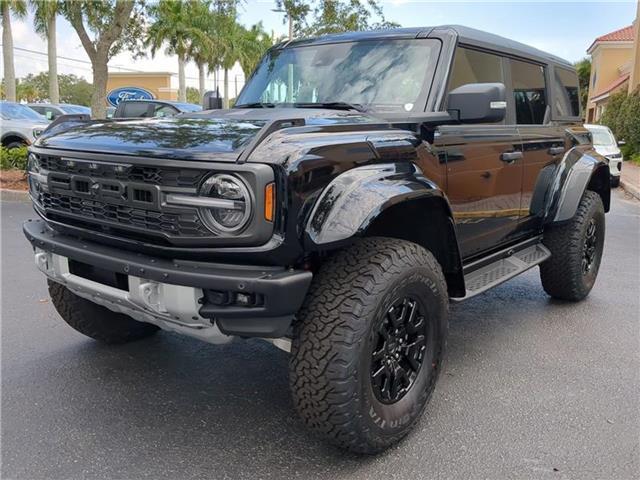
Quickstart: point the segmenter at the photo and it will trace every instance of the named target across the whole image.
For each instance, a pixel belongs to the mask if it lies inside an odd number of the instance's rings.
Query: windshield
[[[611,132],[607,129],[593,129],[591,131],[593,139],[593,144],[599,146],[611,146],[616,145],[615,140]]]
[[[401,111],[423,110],[440,46],[438,41],[430,39],[406,39],[390,40],[378,40],[294,47],[268,51],[238,98],[237,106],[259,103],[280,105],[291,104],[313,104],[342,102],[361,106],[368,110]]]
[[[8,102],[0,102],[0,115],[3,120],[29,120],[37,122],[47,122],[46,118],[36,112],[27,106],[16,103]]]
[[[83,114],[90,114],[92,110],[88,107],[76,105],[61,105],[60,108],[63,112],[70,114],[76,114],[74,113]]]

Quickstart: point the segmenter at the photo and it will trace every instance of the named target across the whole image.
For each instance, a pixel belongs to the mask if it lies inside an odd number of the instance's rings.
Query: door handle
[[[512,163],[518,160],[523,158],[523,153],[519,151],[515,151],[511,152],[503,152],[500,157],[501,161],[508,163]]]
[[[564,153],[565,149],[564,147],[551,147],[550,149],[549,147],[548,153],[553,156],[559,155],[563,153]]]

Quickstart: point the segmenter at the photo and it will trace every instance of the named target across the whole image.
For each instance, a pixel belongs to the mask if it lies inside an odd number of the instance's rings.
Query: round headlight
[[[224,174],[217,174],[210,177],[202,184],[199,194],[210,199],[220,200],[217,205],[213,201],[210,206],[200,209],[205,224],[214,231],[226,233],[235,233],[245,227],[251,217],[252,209],[250,192],[243,180],[232,175]]]
[[[41,172],[40,171],[40,162],[39,157],[35,154],[30,152],[27,158],[27,171],[37,173]]]

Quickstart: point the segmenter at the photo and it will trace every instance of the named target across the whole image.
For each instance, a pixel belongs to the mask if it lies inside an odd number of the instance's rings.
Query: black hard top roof
[[[296,40],[279,45],[280,49],[286,46],[297,46],[380,39],[410,38],[425,37],[438,31],[452,30],[457,34],[459,42],[505,53],[511,55],[527,58],[543,63],[551,63],[572,68],[572,64],[564,59],[516,41],[490,33],[465,26],[455,25],[444,25],[433,27],[416,27],[333,34],[312,38]]]

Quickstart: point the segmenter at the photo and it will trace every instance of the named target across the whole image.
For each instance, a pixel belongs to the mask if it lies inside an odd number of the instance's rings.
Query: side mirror
[[[53,120],[53,112],[51,111],[47,111],[45,115],[47,120]]]
[[[617,142],[618,146],[622,146],[626,145],[626,141],[623,139],[622,139]]]
[[[504,84],[500,83],[473,83],[463,85],[449,92],[447,103],[447,110],[452,117],[462,123],[493,123],[502,121],[505,117],[507,105],[506,100],[506,88]]]

